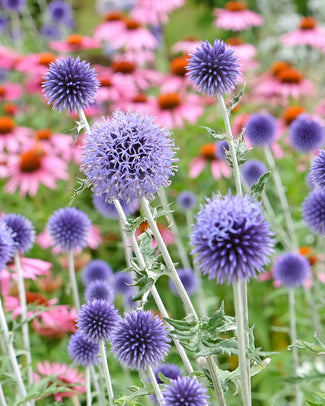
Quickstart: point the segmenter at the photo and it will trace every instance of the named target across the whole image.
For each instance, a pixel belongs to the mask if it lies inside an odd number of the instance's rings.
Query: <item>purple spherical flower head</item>
[[[196,206],[197,202],[197,198],[195,194],[189,191],[181,191],[177,197],[176,202],[179,207],[185,210],[191,210]]]
[[[120,317],[114,305],[109,303],[105,300],[95,300],[88,304],[83,304],[79,313],[77,320],[77,325],[81,335],[85,339],[94,342],[98,342],[101,340],[107,340],[111,337],[112,331]]]
[[[202,383],[199,383],[197,379],[188,376],[186,377],[179,377],[175,380],[171,380],[171,385],[166,385],[166,389],[163,393],[163,406],[203,406],[211,404],[208,400],[207,390]]]
[[[212,46],[207,40],[204,42],[202,41],[200,46],[197,47],[194,53],[190,54],[189,64],[186,69],[189,71],[187,74],[194,85],[199,87],[200,92],[209,96],[215,96],[230,92],[237,85],[240,74],[238,59],[234,54],[233,50],[227,47],[223,41],[219,40],[215,40]]]
[[[71,6],[66,2],[65,1],[57,0],[53,0],[48,6],[47,12],[49,16],[51,21],[55,23],[66,23],[71,21],[73,14]]]
[[[168,343],[170,340],[166,327],[158,316],[153,316],[152,311],[132,311],[125,315],[125,319],[120,319],[115,328],[112,334],[111,342],[113,351],[116,357],[124,364],[131,368],[140,369],[145,369],[149,366],[155,366],[161,362],[167,354],[170,346]]]
[[[316,121],[304,114],[300,114],[298,118],[293,121],[289,128],[289,135],[292,146],[298,151],[303,152],[309,152],[318,148],[323,144],[324,140],[324,130],[322,126]]]
[[[88,303],[92,302],[94,300],[105,300],[110,303],[114,303],[114,291],[112,287],[105,281],[101,280],[96,280],[92,282],[86,287],[85,294],[85,298]]]
[[[312,185],[316,188],[314,189],[318,190],[322,192],[325,192],[325,151],[321,149],[319,155],[315,158],[312,164],[310,174],[310,178]]]
[[[293,253],[286,253],[276,258],[274,263],[273,274],[275,280],[281,282],[281,286],[290,287],[288,288],[301,286],[310,275],[311,271],[309,262],[307,258],[302,255]]]
[[[189,295],[190,295],[194,294],[197,290],[198,286],[198,281],[196,276],[192,269],[177,269],[177,272],[183,285],[184,285],[185,289]],[[170,278],[169,280],[169,287],[172,292],[176,295],[178,295],[178,292],[174,284]]]
[[[1,5],[3,9],[8,10],[12,12],[20,12],[26,8],[26,0],[2,0],[1,3]]]
[[[245,132],[245,136],[248,138],[252,145],[261,146],[270,145],[274,139],[276,132],[276,120],[271,114],[267,113],[255,113],[250,116],[247,125]]]
[[[59,40],[61,37],[61,32],[59,28],[55,25],[51,24],[44,24],[40,29],[41,34],[46,38],[49,40]]]
[[[131,286],[132,282],[132,279],[130,274],[126,272],[119,272],[114,275],[114,290],[116,293],[125,294],[130,294],[132,290],[133,292],[133,287]]]
[[[9,23],[9,18],[3,15],[0,15],[0,33],[1,33],[8,27]]]
[[[62,250],[68,251],[83,248],[87,246],[87,242],[90,231],[91,225],[90,219],[88,217],[85,213],[73,207],[68,207],[57,210],[48,220],[47,226],[49,233],[53,240],[54,244],[59,246]]]
[[[315,233],[322,235],[325,235],[325,192],[313,191],[307,196],[302,205],[302,211],[303,219],[309,229]]]
[[[176,379],[182,375],[182,371],[181,370],[177,365],[168,363],[164,363],[166,364],[162,364],[155,369],[154,372],[156,379],[158,383],[163,383],[160,379],[158,374],[159,372],[169,379]]]
[[[76,334],[72,335],[69,341],[68,346],[68,351],[70,358],[80,366],[85,367],[91,365],[97,365],[100,361],[100,357],[97,357],[99,350],[99,344],[94,342],[88,341],[77,331]]]
[[[43,83],[42,85],[45,96],[48,100],[48,104],[53,104],[53,109],[61,111],[66,108],[68,114],[79,109],[86,108],[94,102],[94,97],[99,86],[99,82],[96,77],[97,75],[94,69],[90,68],[90,64],[85,61],[81,61],[79,56],[75,59],[70,56],[62,59],[58,59],[54,62],[51,62]]]
[[[0,271],[12,258],[16,250],[16,248],[13,236],[12,230],[7,227],[6,223],[4,223],[1,219],[0,222]]]
[[[243,178],[249,187],[255,184],[263,174],[267,172],[267,168],[265,164],[262,162],[258,160],[248,160],[242,165],[241,169],[241,173]]]
[[[114,204],[107,201],[107,194],[97,195],[94,192],[93,197],[93,203],[98,212],[102,214],[105,218],[118,219],[119,216]],[[128,216],[136,212],[139,206],[138,201],[126,203],[128,202],[124,200],[119,202],[120,203],[126,216]]]
[[[96,259],[91,261],[84,267],[82,275],[82,280],[85,286],[92,282],[97,280],[101,280],[107,282],[113,275],[113,271],[109,264],[106,261],[98,259]]]
[[[273,251],[274,240],[270,237],[274,234],[270,231],[270,226],[263,216],[261,204],[255,201],[249,196],[224,196],[218,195],[206,200],[206,204],[202,206],[197,216],[197,222],[194,227],[191,237],[191,243],[194,247],[193,253],[197,255],[197,260],[200,270],[211,279],[216,277],[218,283],[223,283],[227,278],[229,284],[236,280],[248,280],[252,277],[256,277],[256,272],[261,272],[264,266],[269,262],[268,257]]]
[[[175,152],[174,143],[167,129],[154,124],[154,118],[137,112],[125,112],[115,111],[111,119],[98,121],[92,128],[87,137],[83,153],[81,169],[86,175],[93,186],[96,194],[106,194],[111,202],[115,200],[137,201],[139,197],[145,197],[152,198],[162,185],[167,187],[170,183],[169,178],[174,172]]]
[[[229,151],[229,145],[227,141],[225,140],[223,140],[216,143],[216,150],[215,154],[217,159],[222,160],[226,160],[226,151]]]
[[[20,253],[24,253],[28,251],[32,246],[35,240],[35,232],[34,228],[32,224],[28,219],[23,216],[19,214],[12,213],[4,216],[2,220],[12,231],[12,233],[16,250]]]

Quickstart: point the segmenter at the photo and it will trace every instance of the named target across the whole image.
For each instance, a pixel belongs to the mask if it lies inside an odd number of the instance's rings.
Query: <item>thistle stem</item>
[[[74,261],[73,253],[70,249],[67,254],[68,256],[68,268],[70,280],[70,282],[73,294],[74,304],[77,311],[78,313],[80,309],[80,303],[76,278],[75,272]]]
[[[86,375],[86,406],[90,406],[92,405],[91,388],[91,380],[90,371],[89,367],[86,367],[85,371]]]
[[[106,379],[106,384],[109,400],[110,406],[113,406],[114,398],[113,390],[110,376],[108,364],[106,354],[104,341],[100,340],[99,344],[100,350],[100,354],[102,359],[102,363],[104,371],[105,381]]]
[[[218,373],[216,367],[215,361],[214,361],[212,356],[209,356],[205,359],[207,360],[207,364],[209,368],[214,389],[216,393],[219,404],[219,406],[226,406],[226,399],[225,401],[224,393],[218,378]]]
[[[148,366],[147,368],[147,372],[154,389],[157,399],[159,405],[162,406],[163,397],[155,376],[151,366]]]
[[[6,400],[4,395],[1,383],[0,384],[0,406],[7,406]]]
[[[81,108],[77,109],[78,115],[80,119],[83,123],[85,127],[87,132],[90,133],[91,131],[90,126],[87,119],[83,109]]]

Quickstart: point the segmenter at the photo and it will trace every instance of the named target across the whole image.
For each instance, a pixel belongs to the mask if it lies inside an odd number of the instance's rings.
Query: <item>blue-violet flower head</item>
[[[100,361],[100,357],[97,357],[99,350],[99,344],[85,339],[78,330],[74,335],[72,335],[69,341],[68,346],[68,351],[70,358],[80,366],[85,367],[91,365],[97,365]]]
[[[107,281],[100,280],[96,280],[87,285],[85,292],[85,298],[88,303],[92,302],[94,300],[105,300],[110,303],[114,303],[114,291],[112,287],[107,283]]]
[[[252,145],[257,146],[261,146],[270,145],[275,138],[276,130],[276,120],[271,114],[267,113],[253,113],[249,118],[245,132],[245,135],[251,143]]]
[[[12,230],[8,228],[6,224],[1,220],[0,221],[0,270],[10,261],[11,261],[14,254],[16,250],[16,248],[13,236]]]
[[[33,245],[35,238],[35,230],[31,222],[25,217],[19,214],[12,213],[5,215],[1,220],[12,230],[14,242],[16,249],[19,253],[23,253],[28,252]]]
[[[111,267],[106,261],[98,259],[97,259],[90,261],[84,268],[82,274],[82,280],[84,284],[86,286],[92,282],[98,280],[106,281],[107,282],[113,275],[113,271]]]
[[[294,287],[302,286],[305,281],[310,275],[311,271],[309,262],[307,258],[302,255],[293,253],[285,253],[276,258],[274,262],[273,275],[275,280],[280,282],[282,286],[291,288]]]
[[[251,186],[255,184],[263,174],[267,172],[267,168],[265,164],[262,162],[258,160],[248,160],[242,165],[241,170],[241,174],[248,186]]]
[[[196,276],[193,270],[191,269],[177,269],[177,272],[182,283],[185,289],[190,296],[197,292],[198,285],[198,281]],[[177,295],[179,293],[178,292],[175,285],[171,279],[169,279],[169,287],[172,292]]]
[[[55,1],[51,1],[51,2],[48,6],[47,12],[49,16],[49,19],[55,23],[69,23],[73,17],[73,14],[71,6],[66,1],[58,0],[53,0]]]
[[[132,285],[132,279],[130,273],[126,272],[118,272],[114,274],[114,291],[117,293],[130,295],[134,288],[130,285]]]
[[[225,140],[223,140],[216,143],[216,152],[215,154],[217,159],[222,160],[226,160],[226,151],[229,151],[229,145],[227,141]]]
[[[310,174],[310,178],[312,185],[316,188],[314,189],[318,190],[322,192],[325,192],[325,150],[321,149],[319,155],[315,157],[311,167]]]
[[[309,229],[313,232],[320,235],[325,235],[325,192],[320,192],[316,190],[310,192],[304,201],[302,205],[302,211],[303,219]]]
[[[211,404],[208,400],[207,389],[195,378],[188,376],[186,377],[179,377],[176,379],[171,381],[170,385],[166,385],[166,389],[163,393],[163,405],[166,406],[203,406]]]
[[[322,126],[316,121],[305,114],[300,114],[292,123],[289,128],[289,135],[292,146],[299,152],[309,152],[318,148],[323,144],[324,140],[324,130]]]
[[[107,201],[108,197],[106,194],[99,195],[93,194],[93,202],[94,206],[100,214],[107,218],[118,219],[119,217],[118,213],[115,207],[114,203],[110,203]],[[123,209],[125,215],[128,216],[135,213],[139,209],[139,205],[137,201],[128,203],[123,199],[120,203]]]
[[[23,11],[26,7],[27,5],[26,0],[2,0],[1,3],[2,8],[5,10],[7,10],[13,12],[19,12]]]
[[[181,191],[177,197],[176,202],[178,206],[184,210],[191,210],[195,207],[197,203],[197,199],[196,195],[192,192],[188,191]]]
[[[159,377],[158,373],[162,374],[166,377],[170,379],[176,379],[181,376],[182,376],[182,372],[180,368],[177,365],[168,363],[165,363],[160,365],[154,370],[154,374],[158,383],[162,383],[162,382]]]

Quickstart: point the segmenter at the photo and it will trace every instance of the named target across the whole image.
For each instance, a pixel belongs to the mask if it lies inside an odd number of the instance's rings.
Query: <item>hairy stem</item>
[[[163,397],[159,386],[156,379],[153,371],[151,366],[148,366],[147,368],[147,372],[154,389],[157,399],[159,405],[162,406]]]
[[[73,294],[74,304],[77,311],[78,313],[80,309],[80,303],[76,278],[75,272],[74,261],[73,253],[70,249],[67,254],[68,256],[68,267],[70,282]]]
[[[110,406],[113,406],[114,401],[114,397],[112,385],[109,370],[106,354],[104,341],[100,340],[99,344],[100,350],[100,354],[101,356],[104,373],[106,384],[109,400]]]

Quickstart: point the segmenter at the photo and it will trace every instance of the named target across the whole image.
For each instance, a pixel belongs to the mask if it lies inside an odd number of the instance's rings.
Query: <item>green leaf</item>
[[[268,181],[270,177],[271,172],[269,171],[268,171],[261,176],[255,184],[251,186],[250,192],[257,200],[260,199],[261,195],[263,192]]]
[[[235,107],[239,104],[245,90],[246,86],[246,81],[241,88],[237,96],[234,96],[233,101],[230,102],[228,107],[227,109],[229,115]]]
[[[244,133],[245,129],[243,129],[240,135],[237,139],[234,139],[234,144],[235,152],[237,160],[239,166],[243,164],[246,160],[246,156],[247,152],[251,150],[251,148],[247,148],[247,144],[244,138]],[[226,158],[231,168],[233,167],[232,156],[231,152],[230,151],[226,151]]]
[[[200,128],[203,128],[207,130],[210,136],[214,138],[215,140],[220,141],[225,140],[226,138],[226,134],[224,133],[218,132],[208,127],[203,126]]]
[[[79,186],[72,188],[73,192],[72,196],[69,202],[69,205],[71,205],[76,198],[85,190],[89,188],[90,184],[88,179],[87,178],[81,179],[83,178],[77,178],[77,183]]]

